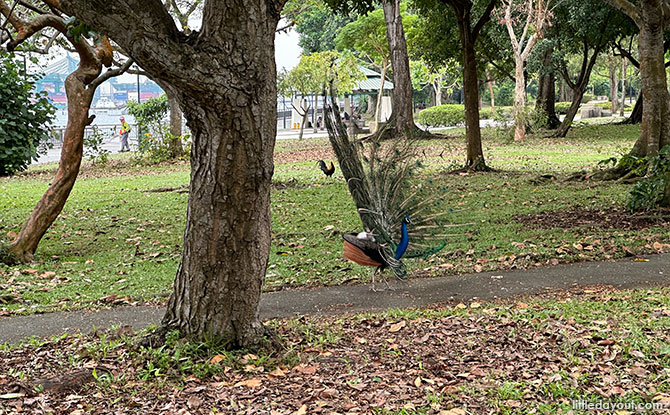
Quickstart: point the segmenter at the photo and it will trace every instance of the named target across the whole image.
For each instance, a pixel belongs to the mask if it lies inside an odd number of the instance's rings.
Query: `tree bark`
[[[400,0],[383,0],[382,5],[384,13],[391,65],[393,70],[393,80],[394,84],[392,113],[390,119],[392,126],[396,133],[406,137],[412,136],[425,133],[417,127],[414,121],[413,90],[410,75],[408,54],[406,40],[400,10]]]
[[[464,66],[463,70],[464,86],[465,110],[466,136],[467,149],[466,153],[466,168],[477,171],[481,171],[488,170],[484,158],[482,145],[479,112],[479,84],[475,51],[475,46],[470,36],[466,34],[468,31],[461,31],[464,57]]]
[[[149,75],[163,81],[177,94],[193,137],[191,160],[191,178],[182,256],[167,310],[155,337],[148,338],[144,345],[159,339],[169,329],[178,329],[181,335],[198,340],[220,340],[228,346],[255,349],[266,346],[268,331],[259,320],[258,308],[270,250],[270,186],[273,173],[273,152],[276,135],[276,79],[274,37],[283,1],[249,0],[242,3],[230,0],[206,1],[203,7],[203,23],[200,30],[189,35],[180,32],[160,0],[60,0],[60,5],[97,30],[108,34],[135,59]]]
[[[538,83],[538,95],[536,103],[536,108],[546,116],[546,122],[545,127],[549,129],[555,129],[560,125],[560,121],[555,111],[555,103],[556,99],[555,88],[555,73],[553,69],[553,64],[552,59],[553,49],[549,48],[543,53],[543,68],[549,71],[548,73],[542,72],[540,73]]]
[[[382,63],[381,72],[381,77],[380,88],[379,92],[377,96],[377,100],[375,114],[375,118],[376,128],[379,132],[379,125],[381,121],[381,111],[382,107],[383,95],[385,83],[386,72],[388,67],[388,63],[385,59]]]
[[[623,117],[624,115],[625,106],[626,90],[626,77],[627,63],[627,59],[624,57],[622,57],[621,83],[621,97],[620,116]]]
[[[526,125],[525,109],[526,99],[525,87],[524,62],[519,58],[515,57],[515,92],[513,108],[514,112],[515,124],[514,141],[523,141],[525,137]]]
[[[571,126],[571,124],[579,109],[584,92],[581,88],[574,88],[573,91],[573,97],[569,108],[564,119],[559,126],[554,136],[557,137],[565,137]]]
[[[84,134],[86,126],[93,120],[89,118],[88,112],[95,92],[95,88],[87,88],[88,84],[100,74],[103,65],[99,62],[92,62],[82,57],[78,68],[65,79],[65,87],[68,104],[68,118],[61,153],[59,165],[55,176],[48,188],[33,210],[17,236],[7,249],[10,259],[19,262],[27,262],[31,261],[43,236],[61,212],[74,185],[79,172],[82,159]]]
[[[670,97],[668,93],[665,66],[663,41],[664,25],[663,9],[660,0],[642,0],[641,5],[641,19],[642,23],[638,39],[638,46],[642,95],[644,102],[644,107],[642,115],[641,139],[646,142],[646,156],[652,157],[657,155],[659,150],[665,145],[670,143]]]
[[[172,136],[168,143],[169,150],[173,158],[179,157],[183,152],[183,150],[181,138],[183,133],[182,130],[182,116],[181,107],[177,98],[171,93],[166,92],[170,113],[170,132]]]
[[[610,93],[611,109],[613,116],[617,112],[619,107],[618,104],[618,84],[617,67],[616,63],[608,65],[610,86]]]

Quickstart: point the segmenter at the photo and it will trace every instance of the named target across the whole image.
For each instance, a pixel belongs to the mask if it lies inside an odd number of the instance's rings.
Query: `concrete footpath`
[[[300,315],[340,314],[367,311],[377,311],[393,308],[422,307],[449,301],[485,300],[537,294],[553,290],[565,290],[580,286],[605,285],[620,288],[635,288],[662,285],[670,286],[670,254],[650,256],[649,262],[638,262],[631,258],[615,262],[596,262],[573,264],[516,271],[501,271],[435,278],[415,279],[405,283],[391,282],[396,291],[371,292],[369,285],[342,286],[313,289],[289,290],[262,294],[260,313],[263,319],[290,317]],[[0,318],[0,343],[16,343],[29,336],[46,337],[65,333],[88,332],[94,328],[105,329],[115,325],[130,325],[137,330],[159,322],[164,310],[158,307],[136,306],[94,311],[59,312],[26,316]]]

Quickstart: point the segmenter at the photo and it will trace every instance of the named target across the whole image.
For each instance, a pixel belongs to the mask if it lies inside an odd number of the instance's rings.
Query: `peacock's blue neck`
[[[396,248],[395,259],[398,260],[403,256],[408,247],[409,241],[409,237],[408,233],[407,224],[403,220],[401,230],[401,238]]]

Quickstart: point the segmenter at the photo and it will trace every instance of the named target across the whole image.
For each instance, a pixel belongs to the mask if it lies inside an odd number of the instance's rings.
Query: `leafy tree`
[[[531,53],[537,42],[544,34],[543,30],[549,18],[551,0],[502,0],[503,9],[499,13],[500,21],[506,26],[511,42],[513,55],[515,63],[515,88],[514,111],[515,126],[514,141],[521,141],[525,138],[526,126],[526,84],[525,67]]]
[[[419,10],[423,42],[422,55],[427,61],[437,63],[446,61],[454,57],[458,57],[462,66],[466,114],[466,143],[467,143],[465,168],[469,170],[489,170],[484,159],[479,121],[479,68],[482,62],[478,55],[476,48],[481,35],[485,32],[485,27],[492,26],[487,24],[491,19],[491,13],[499,0],[413,0]],[[460,39],[460,44],[453,40]]]
[[[330,8],[321,0],[290,0],[286,5],[282,13],[285,18],[293,22],[296,31],[299,35],[299,46],[303,48],[303,53],[308,54],[336,49],[335,38],[340,29],[352,21],[356,20],[357,16],[355,12],[334,14]]]
[[[53,119],[54,109],[47,99],[45,94],[34,94],[34,87],[37,76],[23,74],[21,69],[14,61],[14,55],[0,54],[0,176],[7,176],[26,169],[32,160],[36,160],[50,137],[48,126]]]
[[[31,260],[43,235],[59,215],[74,185],[79,171],[83,153],[83,139],[86,126],[92,122],[94,117],[89,117],[89,109],[97,87],[106,80],[122,73],[130,67],[132,60],[128,60],[122,65],[102,73],[103,66],[109,67],[113,66],[113,50],[108,38],[92,30],[89,26],[73,17],[50,6],[50,1],[36,2],[36,5],[14,2],[12,8],[5,0],[0,0],[0,14],[6,18],[6,23],[12,29],[0,32],[0,41],[9,50],[23,47],[42,53],[48,53],[52,45],[62,42],[75,50],[80,59],[77,69],[65,79],[65,88],[68,101],[68,119],[62,146],[60,162],[54,178],[45,193],[35,207],[13,242],[8,247],[5,262],[20,261],[25,262]],[[35,44],[44,44],[42,48],[37,49]]]
[[[375,119],[376,123],[380,122],[381,105],[387,71],[390,66],[390,56],[386,34],[386,26],[383,10],[377,9],[366,15],[361,16],[355,21],[348,24],[340,31],[335,40],[335,42],[339,49],[348,49],[355,52],[362,58],[375,65],[380,69],[381,77],[381,83],[376,106]]]
[[[317,97],[326,91],[331,80],[334,81],[335,91],[340,94],[350,93],[359,81],[365,78],[358,66],[357,59],[349,52],[326,51],[313,53],[302,57],[300,63],[290,71],[279,74],[278,86],[280,93],[286,96],[293,96],[297,94],[303,97],[312,94]],[[293,108],[301,114],[303,118],[300,128],[299,139],[302,139],[304,127],[309,108]]]
[[[459,76],[458,72],[460,68],[455,60],[436,68],[434,68],[422,60],[410,61],[410,69],[413,88],[417,90],[421,90],[428,86],[430,87],[435,97],[435,105],[438,106],[442,104],[442,93],[452,94],[454,87],[458,84]]]

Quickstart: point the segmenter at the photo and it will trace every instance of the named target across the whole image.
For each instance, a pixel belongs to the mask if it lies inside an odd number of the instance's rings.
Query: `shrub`
[[[555,105],[555,110],[556,114],[560,114],[563,115],[567,114],[568,111],[571,105],[571,102],[556,102]]]
[[[581,100],[582,103],[587,103],[595,98],[593,94],[584,93]]]
[[[670,145],[666,145],[659,151],[658,155],[649,161],[649,168],[646,176],[635,184],[631,190],[627,202],[627,207],[630,211],[649,210],[653,209],[660,205],[665,196],[665,191],[668,181],[670,181]],[[642,164],[635,172],[641,175],[645,164]]]
[[[7,176],[26,169],[32,160],[36,160],[40,154],[44,154],[50,138],[49,125],[53,118],[54,108],[47,99],[46,93],[34,93],[34,84],[37,79],[35,75],[20,74],[19,67],[13,60],[12,55],[0,55],[0,176]]]
[[[428,108],[418,113],[417,118],[418,123],[431,127],[442,127],[455,126],[465,122],[465,112],[464,105],[456,104],[447,104],[445,105],[441,105]]]
[[[446,105],[435,106],[424,110],[418,113],[415,120],[420,124],[430,127],[447,127],[456,126],[465,123],[465,110],[464,105],[456,104],[444,104]],[[496,107],[496,116],[494,116],[492,109],[489,107],[480,108],[480,119],[493,119],[501,116],[507,119],[511,116],[511,107]]]
[[[151,98],[143,103],[129,102],[128,107],[128,112],[135,117],[138,125],[138,149],[140,156],[140,160],[144,160],[152,163],[156,163],[168,160],[175,157],[180,157],[185,154],[173,154],[171,143],[178,141],[182,142],[187,140],[188,136],[176,137],[169,132],[168,120],[167,115],[169,108],[168,100],[165,94],[157,98]]]
[[[84,155],[94,164],[103,165],[107,163],[110,152],[103,147],[104,135],[97,126],[92,126],[93,133],[84,138]]]

